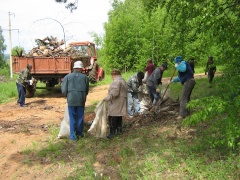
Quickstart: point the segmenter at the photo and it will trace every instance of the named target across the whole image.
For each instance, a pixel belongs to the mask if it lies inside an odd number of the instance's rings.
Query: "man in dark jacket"
[[[81,73],[83,66],[82,62],[80,61],[75,61],[73,69],[74,69],[73,73],[71,73],[65,76],[61,87],[62,93],[66,95],[67,97],[68,108],[70,121],[70,139],[76,141],[79,137],[83,137],[83,126],[84,110],[87,94],[88,96],[89,88],[89,81],[88,77],[84,74]]]
[[[177,118],[177,119],[181,119],[187,117],[185,116],[189,115],[189,111],[186,108],[187,103],[191,100],[190,99],[191,93],[196,83],[195,82],[193,75],[193,71],[188,62],[184,61],[181,56],[178,56],[174,59],[175,63],[175,67],[178,71],[178,77],[174,78],[172,82],[171,80],[169,83],[170,84],[173,82],[181,82],[181,83],[183,86],[181,99],[180,104],[179,115]]]
[[[31,73],[32,65],[30,64],[28,64],[25,69],[20,72],[18,77],[16,81],[16,85],[18,90],[18,99],[17,103],[20,104],[21,107],[26,107],[27,105],[25,104],[26,88],[27,85],[32,85],[33,81],[32,83],[32,77]]]
[[[161,80],[162,78],[163,73],[166,69],[167,71],[167,64],[165,63],[163,63],[160,67],[156,68],[150,76],[147,81],[147,88],[149,96],[153,106],[155,106],[160,98],[160,91],[158,87],[159,84],[162,84]]]

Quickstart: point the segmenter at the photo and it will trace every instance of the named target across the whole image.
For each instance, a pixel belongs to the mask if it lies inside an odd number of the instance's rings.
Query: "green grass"
[[[240,158],[239,154],[233,154],[229,153],[225,154],[209,149],[199,151],[195,148],[196,144],[191,140],[187,138],[178,138],[174,140],[165,139],[169,132],[162,132],[158,130],[162,127],[156,122],[147,126],[143,126],[136,129],[128,129],[123,136],[116,137],[112,140],[103,140],[88,136],[74,143],[64,139],[62,140],[50,139],[46,142],[41,142],[26,154],[26,164],[31,164],[30,159],[34,159],[35,165],[39,163],[44,159],[48,160],[48,164],[61,164],[63,169],[66,167],[70,168],[72,173],[67,179],[109,179],[109,177],[112,179],[166,179],[238,179],[239,177]],[[52,127],[50,134],[55,137],[59,129],[56,127]],[[95,166],[96,162],[101,165],[98,167]],[[85,135],[88,128],[85,126]],[[152,138],[153,134],[157,138]]]

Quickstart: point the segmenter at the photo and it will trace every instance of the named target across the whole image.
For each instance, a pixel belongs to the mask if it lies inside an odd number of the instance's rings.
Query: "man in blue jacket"
[[[88,77],[84,74],[81,73],[83,67],[83,63],[80,61],[76,61],[73,68],[74,70],[73,72],[65,76],[61,87],[62,93],[66,95],[67,97],[68,108],[70,121],[70,139],[76,141],[79,137],[83,137],[83,128],[84,110],[87,94],[88,96],[89,88],[89,81]]]
[[[179,115],[177,118],[177,119],[181,119],[187,117],[185,116],[189,115],[189,111],[186,108],[187,103],[190,101],[190,97],[193,89],[196,83],[194,78],[192,69],[189,63],[184,60],[183,60],[181,56],[177,56],[174,60],[175,64],[175,67],[178,71],[178,77],[175,78],[171,81],[168,83],[170,84],[173,82],[181,82],[181,83],[183,86],[181,98],[180,104]]]

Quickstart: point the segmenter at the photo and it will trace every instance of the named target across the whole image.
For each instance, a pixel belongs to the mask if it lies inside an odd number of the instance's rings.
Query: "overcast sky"
[[[0,0],[0,25],[3,30],[3,34],[7,47],[6,54],[9,54],[9,31],[8,33],[9,25],[9,11],[11,14],[10,18],[11,20],[11,33],[12,47],[19,46],[23,47],[28,52],[34,47],[36,47],[35,39],[42,39],[48,36],[57,37],[59,41],[64,38],[64,33],[67,44],[74,41],[92,41],[92,37],[88,33],[93,31],[99,34],[103,34],[103,23],[108,21],[108,16],[107,14],[110,9],[110,0],[78,0],[78,9],[70,13],[70,10],[65,9],[65,4],[60,3],[55,3],[55,0]],[[71,2],[75,0],[67,0]]]

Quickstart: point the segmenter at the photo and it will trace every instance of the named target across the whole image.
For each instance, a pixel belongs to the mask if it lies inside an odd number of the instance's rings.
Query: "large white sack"
[[[68,105],[66,105],[64,116],[64,117],[61,123],[60,130],[58,135],[58,139],[59,138],[69,137],[70,133],[70,122],[68,110]]]
[[[164,98],[162,99],[162,102],[164,102],[169,99],[170,96],[170,88],[169,88],[166,90],[166,87],[165,86],[162,87],[162,89],[161,89],[161,98]],[[165,92],[165,95],[164,95]],[[162,96],[164,96],[162,97]],[[166,91],[166,92],[165,91]]]
[[[94,111],[95,113],[95,117],[91,126],[88,132],[96,137],[101,138],[106,138],[107,134],[107,112],[106,114],[107,108],[107,102],[102,100],[102,101],[99,102]]]
[[[150,99],[147,93],[146,87],[144,86],[142,86],[140,92],[141,93],[138,93],[139,102],[140,108],[140,112],[141,114],[146,111],[148,111],[151,103],[150,104]]]

